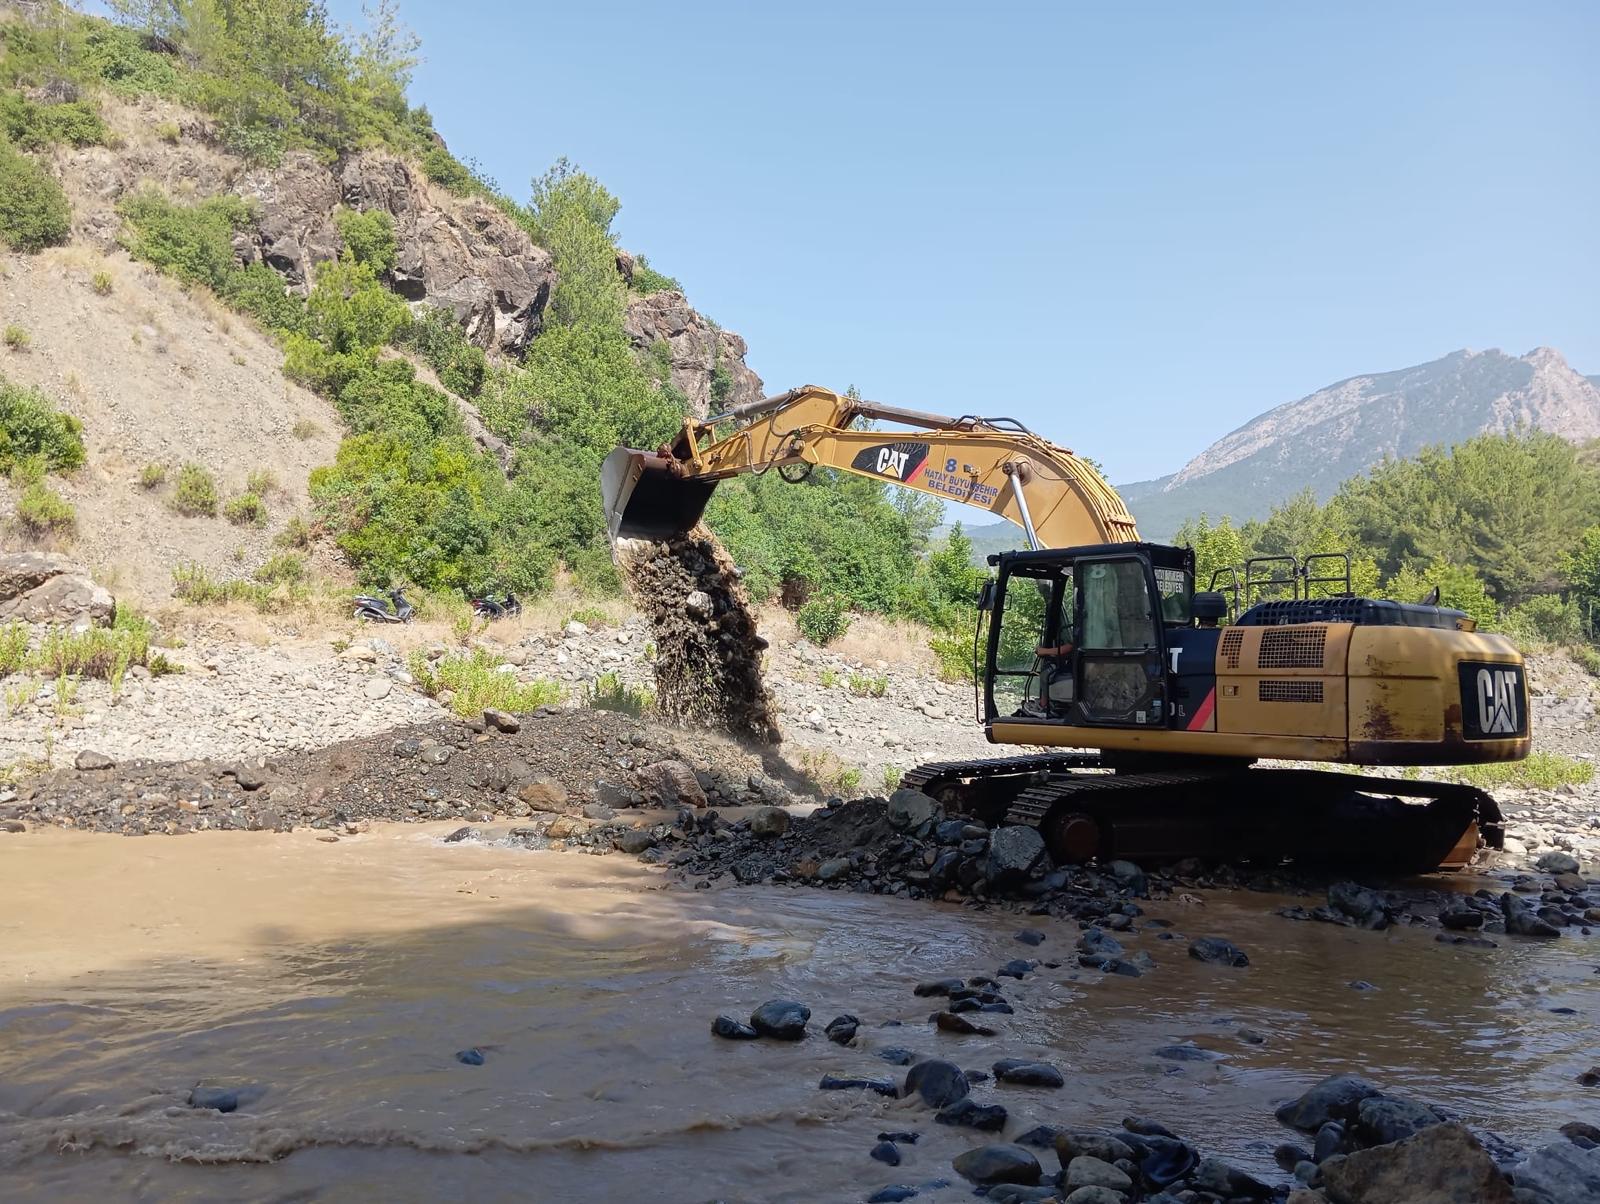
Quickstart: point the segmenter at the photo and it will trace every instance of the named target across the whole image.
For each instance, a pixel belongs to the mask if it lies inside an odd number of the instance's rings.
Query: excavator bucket
[[[610,540],[624,539],[667,540],[687,533],[699,520],[715,487],[715,482],[683,477],[680,462],[665,454],[619,447],[608,455],[601,468],[602,498]]]

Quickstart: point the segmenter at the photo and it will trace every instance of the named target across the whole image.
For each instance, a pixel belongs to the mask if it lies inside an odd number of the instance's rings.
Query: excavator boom
[[[818,466],[848,472],[982,508],[1019,525],[1035,548],[1137,541],[1136,525],[1121,500],[1090,463],[1007,418],[952,418],[864,401],[807,385],[703,420],[688,419],[676,442],[653,452],[619,447],[602,467],[602,492],[611,538],[665,539],[686,532],[698,521],[718,481],[747,473],[759,475],[775,469],[789,481],[801,480]],[[893,424],[902,429],[862,429],[863,422]]]

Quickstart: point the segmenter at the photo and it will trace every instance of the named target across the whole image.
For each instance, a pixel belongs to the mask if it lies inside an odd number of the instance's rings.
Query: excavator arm
[[[686,532],[698,521],[718,480],[777,470],[786,481],[799,482],[818,466],[848,472],[982,508],[1019,525],[1034,548],[1137,541],[1135,522],[1116,493],[1087,461],[1041,438],[1011,419],[941,416],[864,401],[815,386],[805,386],[703,419],[688,419],[675,443],[652,452],[619,447],[602,467],[602,491],[611,538],[667,539]]]

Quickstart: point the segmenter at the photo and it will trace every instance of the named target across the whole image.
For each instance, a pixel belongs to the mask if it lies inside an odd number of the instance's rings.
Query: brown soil
[[[685,537],[669,541],[620,540],[616,557],[636,606],[650,624],[656,646],[657,711],[667,722],[686,727],[716,730],[767,744],[780,740],[774,708],[762,677],[762,654],[768,643],[758,635],[756,622],[732,561],[704,526],[698,526]]]

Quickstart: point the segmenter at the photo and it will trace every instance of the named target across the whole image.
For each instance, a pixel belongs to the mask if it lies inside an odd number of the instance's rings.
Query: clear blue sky
[[[993,4],[537,2],[400,0],[426,56],[412,87],[457,155],[475,158],[515,197],[559,154],[591,171],[622,199],[621,241],[685,283],[691,302],[750,341],[750,361],[773,391],[798,384],[857,385],[873,399],[945,411],[1011,415],[1103,462],[1115,482],[1163,474],[1256,413],[1347,376],[1419,363],[1460,347],[1559,348],[1580,371],[1600,374],[1600,3],[1337,3]],[[336,16],[355,20],[359,3],[335,0]]]

